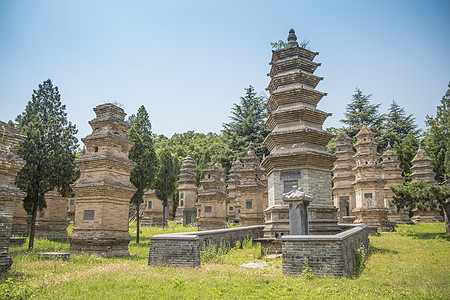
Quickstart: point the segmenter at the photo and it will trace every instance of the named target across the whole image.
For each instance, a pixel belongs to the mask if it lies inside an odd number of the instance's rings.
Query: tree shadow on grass
[[[411,238],[418,239],[439,239],[447,241],[450,241],[450,234],[442,233],[422,233],[406,232],[408,233],[403,233],[403,235],[413,237]]]
[[[373,254],[380,254],[391,255],[395,255],[399,254],[399,252],[394,250],[383,248],[375,247],[371,245],[369,248],[369,256]]]

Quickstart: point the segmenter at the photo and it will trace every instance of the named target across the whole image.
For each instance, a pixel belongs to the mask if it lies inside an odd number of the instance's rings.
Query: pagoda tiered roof
[[[328,116],[331,116],[331,114],[320,110],[311,108],[303,105],[298,105],[289,107],[280,108],[270,114],[265,124],[270,130],[274,130],[276,125],[286,123],[302,121],[322,125]]]
[[[305,105],[309,105],[315,108],[322,98],[328,94],[310,88],[304,87],[301,83],[297,83],[291,85],[282,87],[272,92],[271,93],[269,98],[267,104],[273,111],[277,110],[280,106],[296,104],[296,103],[300,102]]]
[[[292,57],[298,56],[306,59],[311,61],[320,53],[318,52],[314,52],[305,48],[300,47],[296,46],[292,46],[279,50],[273,50],[272,53],[272,59],[271,64],[274,64],[274,62],[287,58]]]
[[[307,126],[296,126],[284,129],[272,131],[266,138],[263,143],[267,147],[269,151],[272,151],[275,147],[283,145],[287,145],[304,143],[308,143],[322,147],[325,147],[333,136],[334,135],[329,134],[328,132]]]
[[[294,69],[296,70],[291,70],[273,75],[271,80],[267,89],[271,93],[281,87],[293,84],[302,84],[310,87],[314,90],[318,84],[323,78],[306,72],[299,69]]]
[[[301,69],[312,74],[315,72],[315,71],[321,64],[303,58],[299,56],[294,56],[283,59],[278,60],[272,63],[272,66],[269,74],[266,75],[270,76],[274,76],[274,75],[294,69]]]

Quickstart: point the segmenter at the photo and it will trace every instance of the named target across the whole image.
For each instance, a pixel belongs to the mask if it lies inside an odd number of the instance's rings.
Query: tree
[[[348,126],[343,128],[352,139],[356,136],[356,135],[361,129],[364,124],[371,129],[376,135],[378,135],[383,124],[384,120],[384,115],[379,114],[378,110],[381,104],[372,105],[370,102],[371,94],[365,96],[360,89],[356,88],[355,94],[352,97],[353,99],[351,103],[347,105],[345,116],[346,118],[339,121]]]
[[[440,205],[442,205],[445,217],[446,231],[447,234],[450,234],[450,186],[446,184],[438,185],[431,185],[431,189],[430,187],[431,192],[436,200]]]
[[[381,146],[384,150],[389,142],[393,146],[396,142],[400,144],[403,139],[409,134],[410,134],[416,138],[420,132],[417,128],[417,124],[415,123],[415,119],[412,114],[406,116],[405,109],[401,107],[394,101],[393,101],[390,107],[384,123],[382,129],[380,140]]]
[[[49,79],[39,86],[39,90],[33,90],[32,100],[28,102],[25,111],[16,118],[17,128],[27,137],[23,144],[18,148],[18,155],[25,161],[25,165],[18,173],[14,183],[27,194],[23,201],[23,206],[27,213],[31,215],[29,249],[33,249],[34,243],[36,215],[38,210],[46,209],[45,193],[56,189],[62,197],[73,197],[74,195],[71,185],[79,178],[79,170],[75,162],[75,154],[78,147],[78,142],[75,136],[78,129],[67,120],[66,106],[61,103],[58,88],[53,86],[51,80]]]
[[[143,201],[143,196],[146,189],[150,189],[153,185],[158,166],[158,162],[153,145],[153,141],[151,129],[151,125],[148,114],[143,104],[138,110],[136,115],[131,115],[129,118],[130,128],[127,133],[128,137],[134,144],[129,153],[129,158],[135,163],[135,167],[130,174],[130,181],[137,189],[130,202],[136,206],[137,215],[136,216],[137,232],[136,243],[139,243],[140,227],[140,206]]]
[[[168,149],[163,149],[159,155],[159,167],[156,178],[155,185],[155,192],[158,199],[162,201],[163,207],[163,229],[166,221],[165,218],[165,213],[168,202],[170,195],[174,193],[176,180],[174,164],[172,155]]]
[[[397,141],[392,145],[396,152],[400,161],[400,166],[402,169],[402,175],[406,181],[410,181],[410,177],[412,164],[411,162],[415,155],[417,154],[419,141],[414,135],[414,134],[410,132],[400,141]]]
[[[223,152],[226,157],[221,163],[228,170],[237,157],[241,157],[246,153],[249,143],[253,142],[255,146],[255,152],[260,158],[268,154],[268,150],[261,144],[269,133],[271,131],[263,125],[269,113],[269,108],[265,105],[266,97],[262,96],[256,96],[253,86],[250,85],[246,90],[246,94],[244,97],[240,97],[241,100],[239,104],[234,103],[230,116],[231,122],[223,124],[223,128],[222,132],[225,140],[229,146],[230,152]]]
[[[404,209],[410,211],[415,208],[422,210],[427,210],[436,209],[437,205],[438,204],[442,205],[444,209],[446,228],[446,233],[450,235],[450,186],[443,184],[427,183],[422,180],[404,185],[398,185],[390,187],[392,194],[392,203],[396,206],[398,210]]]
[[[448,90],[441,100],[441,105],[437,106],[436,117],[428,116],[426,122],[429,128],[426,134],[426,150],[432,159],[432,163],[434,167],[435,177],[438,182],[442,182],[450,178],[450,84],[449,82]]]

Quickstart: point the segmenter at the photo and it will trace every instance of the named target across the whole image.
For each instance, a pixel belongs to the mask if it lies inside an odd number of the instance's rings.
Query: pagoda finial
[[[419,141],[419,147],[418,151],[421,151],[422,149],[422,141]]]
[[[254,153],[255,146],[254,146],[253,142],[250,142],[248,148],[248,154]]]
[[[392,145],[391,147],[390,142],[388,142],[388,144],[386,148],[386,150],[391,150],[392,149]]]
[[[295,34],[295,30],[291,28],[289,31],[288,40],[288,44],[292,46],[298,46],[297,37]]]

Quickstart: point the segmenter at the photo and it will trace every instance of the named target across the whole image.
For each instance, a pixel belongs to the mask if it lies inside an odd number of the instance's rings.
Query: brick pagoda
[[[92,253],[103,255],[128,255],[128,245],[131,239],[128,229],[129,205],[130,200],[136,190],[130,182],[129,177],[134,164],[128,157],[128,153],[133,144],[126,136],[129,125],[124,119],[126,115],[123,109],[108,103],[93,108],[97,117],[90,121],[93,132],[82,140],[86,147],[86,153],[76,160],[82,173],[74,188],[76,200],[75,217],[73,232],[69,235],[70,251]]]
[[[240,218],[241,200],[240,195],[237,189],[240,182],[239,179],[240,178],[239,173],[242,167],[242,163],[238,158],[231,166],[230,171],[228,177],[226,190],[227,194],[227,222],[240,222]]]
[[[323,78],[313,74],[320,64],[312,61],[318,53],[303,48],[298,45],[295,33],[291,28],[288,38],[288,43],[284,49],[272,51],[271,69],[269,75],[271,79],[268,89],[271,94],[267,104],[272,110],[265,124],[271,131],[263,143],[270,150],[270,155],[263,160],[262,165],[266,170],[268,178],[268,207],[265,212],[266,216],[265,231],[268,235],[274,235],[285,234],[289,232],[289,211],[288,206],[282,199],[282,194],[292,190],[293,186],[297,186],[307,193],[313,195],[314,199],[308,209],[311,234],[328,233],[332,234],[338,231],[336,209],[332,203],[331,182],[331,172],[330,168],[336,157],[326,151],[326,145],[333,136],[322,129],[322,124],[330,114],[316,108],[317,104],[327,94],[314,89]]]
[[[196,210],[195,205],[197,198],[197,173],[195,167],[195,163],[193,159],[188,155],[183,161],[178,180],[179,204],[177,208],[175,218],[179,220],[183,220],[183,225],[185,226],[191,223],[195,222],[196,214]]]
[[[422,180],[428,183],[436,183],[435,176],[431,162],[431,159],[422,148],[421,143],[419,143],[419,148],[417,153],[412,161],[411,176],[412,182],[414,182]],[[414,215],[411,220],[416,223],[432,222],[439,221],[443,221],[444,219],[440,214],[440,210],[436,209],[428,211],[416,209],[413,210]]]
[[[36,238],[59,239],[63,239],[67,238],[67,230],[68,222],[67,218],[68,210],[68,198],[64,198],[56,191],[50,191],[45,194],[45,198],[47,206],[44,210],[38,213],[36,221],[35,234]]]
[[[162,201],[156,197],[155,190],[147,190],[144,194],[144,205],[143,216],[141,220],[141,226],[163,226],[163,208]],[[170,214],[170,210],[169,203],[173,201],[173,195],[170,195],[168,201],[168,205],[165,210],[165,221],[169,220]]]
[[[226,204],[227,195],[226,192],[226,185],[224,179],[224,169],[217,163],[207,167],[203,171],[204,177],[201,183],[201,187],[199,188],[197,197],[199,201],[196,203],[197,213],[197,219],[198,229],[200,230],[221,229],[225,227],[227,219]]]
[[[266,188],[261,181],[264,171],[260,166],[260,161],[254,150],[254,144],[250,142],[247,154],[241,158],[242,163],[242,167],[239,171],[240,182],[237,188],[241,198],[241,207],[240,220],[244,226],[259,225],[264,225],[264,209],[266,209],[264,195]]]
[[[352,183],[355,179],[353,169],[355,166],[354,152],[352,143],[350,138],[346,133],[342,132],[337,135],[336,140],[335,155],[338,157],[334,164],[332,182],[333,180],[333,189],[332,187],[334,205],[338,208],[338,214],[341,222],[344,222],[344,217],[349,216],[356,205],[355,196],[355,192]]]
[[[22,207],[25,193],[15,186],[15,178],[20,169],[24,166],[24,162],[17,154],[17,149],[26,137],[18,132],[14,127],[0,121],[0,194],[0,272],[9,269],[13,262],[8,251],[9,247],[14,212],[16,207]]]
[[[375,134],[364,125],[356,136],[357,140],[355,147],[357,151],[355,155],[356,167],[354,168],[355,174],[355,180],[353,184],[355,190],[356,202],[356,208],[352,211],[356,218],[355,223],[363,223],[370,226],[376,226],[381,229],[391,230],[392,226],[387,216],[389,209],[384,206],[384,187],[387,181],[383,179],[383,170],[379,161],[381,156],[377,151],[377,144],[374,139]]]

